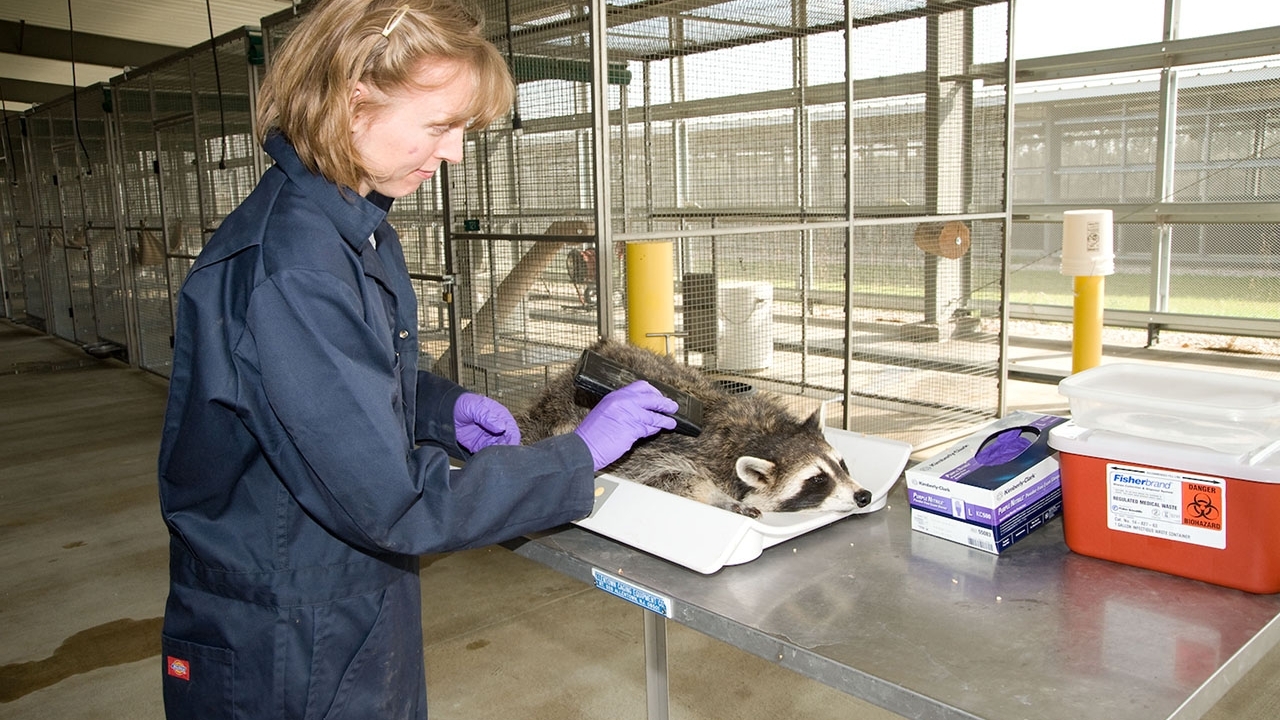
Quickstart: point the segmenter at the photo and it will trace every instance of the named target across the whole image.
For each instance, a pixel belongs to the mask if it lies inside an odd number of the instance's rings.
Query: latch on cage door
[[[441,278],[442,294],[442,301],[447,304],[453,304],[453,290],[456,283],[456,275],[445,275]]]

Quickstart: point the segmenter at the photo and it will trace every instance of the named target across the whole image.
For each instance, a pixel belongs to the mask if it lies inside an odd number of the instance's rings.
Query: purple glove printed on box
[[[663,429],[670,430],[675,428],[677,422],[668,413],[674,413],[679,408],[676,402],[662,395],[647,382],[637,381],[604,396],[574,431],[587,445],[591,453],[595,469],[599,470],[614,462],[629,450],[637,440],[654,434]]]
[[[463,393],[456,402],[453,413],[456,438],[459,445],[471,452],[477,452],[483,448],[493,445],[520,445],[521,436],[516,422],[509,411],[500,403],[487,397],[473,393]]]

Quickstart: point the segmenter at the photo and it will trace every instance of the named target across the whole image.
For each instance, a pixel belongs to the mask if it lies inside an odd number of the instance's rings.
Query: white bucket
[[[1113,215],[1111,210],[1092,210],[1072,210],[1063,212],[1063,246],[1060,273],[1069,276],[1106,276],[1114,273]]]
[[[735,281],[721,284],[717,293],[719,337],[717,348],[717,368],[727,370],[759,370],[771,367],[773,354],[772,317],[773,286],[766,282]]]

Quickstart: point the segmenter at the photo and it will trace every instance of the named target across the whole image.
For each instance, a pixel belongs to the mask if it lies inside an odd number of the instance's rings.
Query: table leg
[[[667,658],[667,633],[666,618],[652,612],[644,611],[644,629],[648,720],[669,720],[669,700]]]

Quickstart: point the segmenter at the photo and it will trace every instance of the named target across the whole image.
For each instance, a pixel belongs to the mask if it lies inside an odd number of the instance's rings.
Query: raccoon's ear
[[[767,460],[750,456],[740,456],[736,463],[736,473],[738,478],[746,484],[759,489],[767,487],[774,470],[775,464]]]
[[[821,432],[823,428],[822,417],[822,412],[821,408],[819,408],[813,412],[805,422],[804,425],[807,430],[811,430]]]

